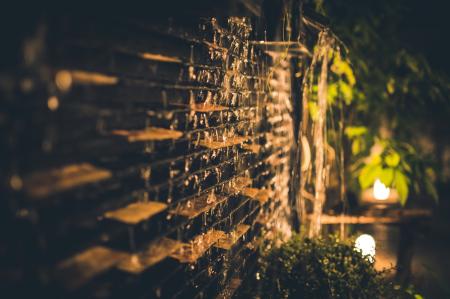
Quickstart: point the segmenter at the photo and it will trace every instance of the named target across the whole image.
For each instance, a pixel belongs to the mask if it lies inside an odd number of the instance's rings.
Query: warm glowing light
[[[374,239],[371,235],[367,234],[362,234],[356,239],[355,244],[355,248],[361,251],[362,256],[368,256],[372,261],[375,256],[376,250],[376,244]]]
[[[380,200],[386,200],[389,198],[390,194],[390,188],[386,187],[379,179],[376,179],[376,180],[373,187],[373,195],[375,199]]]
[[[51,111],[54,111],[58,109],[59,105],[59,101],[57,97],[56,96],[52,96],[48,99],[47,103],[48,107]]]
[[[68,71],[62,70],[64,71],[61,71],[57,72],[55,79],[56,86],[61,90],[64,91],[68,91],[72,85],[72,81],[73,81],[71,73]]]

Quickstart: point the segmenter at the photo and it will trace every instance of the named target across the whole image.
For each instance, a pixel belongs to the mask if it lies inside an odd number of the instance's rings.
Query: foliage
[[[297,235],[280,247],[272,249],[263,259],[261,280],[262,288],[261,292],[264,298],[415,298],[386,279],[386,272],[378,271],[374,268],[374,263],[368,256],[364,257],[361,253],[355,249],[351,241],[342,241],[335,237],[331,236],[327,238],[312,239],[303,239]]]
[[[450,111],[448,96],[450,85],[447,77],[430,66],[423,53],[411,51],[403,39],[405,29],[403,25],[408,15],[408,2],[402,0],[385,3],[357,1],[353,0],[342,2],[313,0],[315,10],[329,17],[333,31],[344,41],[347,52],[345,58],[336,54],[330,64],[331,73],[328,89],[328,101],[330,107],[347,108],[342,123],[345,119],[345,134],[349,142],[348,152],[351,156],[350,179],[360,183],[351,185],[356,192],[372,185],[375,179],[379,178],[385,185],[396,188],[400,196],[401,203],[405,204],[410,194],[426,194],[437,201],[437,193],[434,184],[438,162],[424,157],[416,140],[417,134],[428,134],[424,129],[436,123],[435,132],[444,132],[440,142],[445,141],[445,130],[438,126],[446,123],[446,116]],[[314,102],[309,104],[312,114],[314,110]],[[329,136],[337,136],[330,127]],[[380,135],[380,128],[390,133]]]
[[[359,183],[359,187],[363,190],[373,185],[377,178],[388,187],[395,188],[398,192],[401,204],[405,204],[411,189],[416,194],[427,194],[436,201],[439,199],[434,185],[434,181],[436,176],[430,162],[422,157],[410,144],[403,142],[398,142],[393,139],[381,139],[376,137],[372,138],[373,144],[368,152],[366,142],[368,131],[365,127],[359,126],[357,127],[347,127],[345,132],[347,136],[352,142],[352,152],[355,162],[353,165],[352,173],[356,174]]]

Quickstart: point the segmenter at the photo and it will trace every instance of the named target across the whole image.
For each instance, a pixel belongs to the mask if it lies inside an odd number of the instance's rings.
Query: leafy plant
[[[347,127],[345,133],[352,143],[352,153],[355,157],[353,167],[353,171],[357,176],[359,186],[362,190],[371,187],[378,178],[385,185],[396,189],[399,195],[401,204],[405,206],[410,190],[417,194],[427,194],[432,198],[437,201],[438,197],[434,184],[435,174],[430,162],[423,158],[410,144],[390,139],[383,139],[376,137],[368,137],[368,130],[364,127]],[[371,139],[373,143],[368,153],[367,146]]]
[[[406,291],[397,287],[387,279],[386,272],[378,271],[374,268],[374,261],[367,256],[362,256],[361,252],[356,250],[351,240],[343,241],[333,236],[327,238],[309,239],[302,239],[298,234],[278,248],[271,249],[261,261],[261,298],[414,298],[410,290]]]
[[[413,192],[417,194],[427,194],[437,202],[438,196],[434,184],[435,173],[429,162],[421,157],[411,143],[401,142],[393,138],[380,138],[372,132],[380,130],[380,126],[378,123],[375,127],[371,127],[361,125],[355,126],[350,125],[345,128],[344,134],[350,141],[352,158],[351,179],[357,179],[359,183],[359,189],[363,190],[372,186],[377,179],[387,186],[393,188],[398,192],[401,204],[405,205],[409,194]],[[338,119],[333,113],[333,107],[340,109],[344,107],[353,112],[359,109],[361,113],[356,113],[356,122],[366,109],[367,101],[363,93],[359,91],[351,63],[348,59],[344,59],[339,50],[334,50],[329,53],[331,74],[329,78],[328,89],[328,105],[331,112],[330,119],[335,122],[340,122],[339,126],[332,126],[328,130],[328,136],[337,136],[343,132],[336,132],[343,127],[343,119]],[[317,84],[312,87],[313,92],[307,105],[312,118],[314,120],[317,109]],[[388,91],[393,89],[394,79],[390,78],[387,87]],[[334,141],[336,147],[342,146],[342,143]],[[376,117],[383,119],[382,114]]]
[[[418,132],[429,134],[423,128],[430,128],[436,136],[443,135],[438,142],[444,142],[446,135],[441,126],[445,125],[450,106],[447,96],[450,86],[447,76],[431,67],[422,52],[413,51],[414,47],[406,47],[405,30],[403,24],[407,23],[409,1],[403,0],[387,3],[382,5],[377,2],[369,3],[353,0],[343,2],[315,0],[305,2],[311,3],[315,10],[329,17],[332,29],[343,42],[348,50],[344,58],[340,55],[334,55],[330,62],[330,72],[328,88],[328,102],[331,107],[346,107],[340,128],[345,127],[345,134],[350,141],[348,151],[351,155],[349,172],[351,180],[359,182],[353,185],[355,191],[369,187],[378,178],[386,185],[397,189],[402,205],[414,194],[427,194],[437,201],[437,194],[434,183],[437,167],[421,154],[419,145],[416,141]],[[382,127],[390,131],[387,137],[378,132]],[[312,114],[314,110],[314,101],[308,105]],[[328,128],[330,136],[334,135],[332,126]],[[370,149],[377,149],[375,155]]]

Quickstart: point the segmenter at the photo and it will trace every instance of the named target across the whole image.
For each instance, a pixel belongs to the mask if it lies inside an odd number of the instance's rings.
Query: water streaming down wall
[[[4,176],[8,186],[4,193],[8,199],[2,202],[3,223],[15,227],[6,233],[6,243],[0,246],[3,263],[0,270],[17,295],[26,293],[69,298],[198,298],[229,297],[251,271],[257,258],[256,245],[273,230],[289,233],[290,213],[289,202],[290,156],[293,144],[293,125],[290,92],[290,63],[277,53],[270,54],[249,42],[256,37],[249,18],[207,19],[164,25],[135,21],[56,18],[42,22],[35,35],[25,43],[25,71],[2,83],[3,98],[2,129],[5,134]]]

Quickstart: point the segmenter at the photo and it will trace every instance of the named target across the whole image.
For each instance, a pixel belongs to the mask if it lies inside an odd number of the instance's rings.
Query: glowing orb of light
[[[389,198],[390,194],[390,188],[387,187],[378,179],[377,178],[373,186],[373,195],[375,199],[380,200],[386,200]]]
[[[355,248],[360,251],[363,256],[368,256],[372,261],[375,256],[376,250],[376,245],[375,240],[371,235],[367,234],[361,234],[355,241]]]

